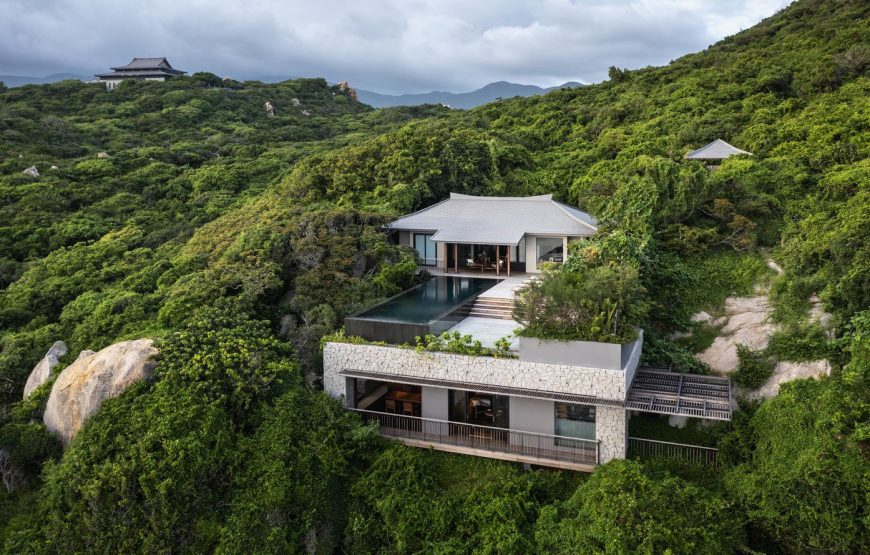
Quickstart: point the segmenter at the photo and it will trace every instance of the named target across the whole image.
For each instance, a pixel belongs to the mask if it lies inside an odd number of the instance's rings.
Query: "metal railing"
[[[598,463],[598,445],[597,441],[469,424],[350,408],[349,410],[358,414],[366,422],[378,422],[380,435],[391,437],[412,439],[439,444],[459,446],[488,451],[521,455],[541,459],[593,465]]]
[[[628,457],[648,459],[661,458],[687,461],[714,468],[718,466],[718,449],[709,447],[677,443],[642,438],[628,437]]]

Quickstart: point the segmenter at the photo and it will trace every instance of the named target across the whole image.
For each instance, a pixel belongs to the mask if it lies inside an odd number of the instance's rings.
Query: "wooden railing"
[[[628,437],[628,457],[648,459],[660,458],[689,461],[703,466],[718,467],[718,449],[709,447],[677,443],[642,438]]]
[[[488,451],[514,454],[543,459],[593,465],[598,463],[598,445],[597,441],[469,424],[356,409],[347,409],[358,414],[366,422],[378,422],[380,434],[384,436],[419,440],[425,442],[465,447]]]

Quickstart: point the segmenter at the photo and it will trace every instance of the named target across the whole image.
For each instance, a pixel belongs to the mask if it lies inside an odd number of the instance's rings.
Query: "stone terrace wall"
[[[324,347],[324,390],[335,398],[345,395],[345,378],[338,373],[344,370],[355,370],[377,372],[386,376],[397,375],[530,389],[593,396],[600,399],[623,402],[626,397],[626,376],[622,370],[611,370],[523,361],[515,359],[470,356],[436,352],[422,352],[394,347],[340,343],[327,343]]]

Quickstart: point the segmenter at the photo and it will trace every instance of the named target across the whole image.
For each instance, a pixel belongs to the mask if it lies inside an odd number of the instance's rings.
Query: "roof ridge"
[[[453,200],[515,200],[538,201],[552,201],[552,193],[543,195],[523,196],[492,196],[470,195],[451,192],[449,198]]]

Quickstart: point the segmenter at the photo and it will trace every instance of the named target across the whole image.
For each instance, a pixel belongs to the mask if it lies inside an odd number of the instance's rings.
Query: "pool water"
[[[356,316],[356,318],[395,322],[403,322],[424,324],[436,319],[452,308],[460,305],[470,298],[496,285],[500,280],[482,278],[447,276],[437,276],[424,283],[401,294]]]

